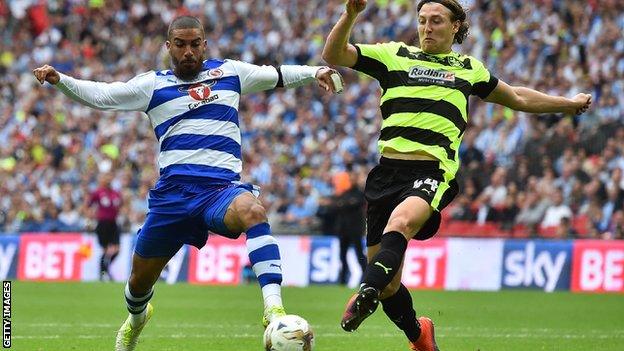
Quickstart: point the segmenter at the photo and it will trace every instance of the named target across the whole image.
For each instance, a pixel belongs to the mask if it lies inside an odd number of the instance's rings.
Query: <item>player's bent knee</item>
[[[244,223],[246,227],[250,227],[256,224],[262,223],[268,221],[265,208],[260,204],[253,204],[245,214],[241,214],[241,219],[243,223]]]
[[[395,231],[404,234],[409,233],[412,231],[408,219],[404,216],[396,216],[398,217],[394,217],[390,218],[386,227],[385,232]]]

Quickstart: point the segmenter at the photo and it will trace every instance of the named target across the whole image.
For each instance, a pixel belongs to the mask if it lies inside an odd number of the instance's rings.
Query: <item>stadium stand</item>
[[[0,232],[85,230],[91,226],[84,204],[86,195],[96,186],[97,173],[112,171],[115,175],[113,186],[124,194],[121,224],[125,231],[135,231],[144,219],[147,191],[156,179],[154,136],[146,119],[138,113],[110,113],[94,111],[71,102],[53,89],[37,89],[30,70],[44,62],[80,78],[105,81],[126,80],[143,71],[166,68],[167,59],[163,45],[167,23],[180,14],[198,15],[207,26],[210,56],[233,57],[259,64],[319,64],[324,37],[344,7],[341,2],[298,0],[213,1],[207,0],[167,1],[24,1],[0,1]],[[470,119],[462,150],[461,194],[446,212],[441,234],[452,236],[624,238],[624,2],[612,0],[566,1],[561,0],[521,1],[463,1],[470,10],[470,35],[461,50],[483,60],[493,73],[507,82],[531,86],[554,94],[571,96],[579,92],[592,92],[594,107],[581,117],[534,116],[471,101]],[[338,97],[328,96],[313,88],[257,94],[243,99],[240,110],[246,163],[242,179],[259,184],[276,233],[317,233],[322,224],[316,213],[333,195],[347,164],[352,164],[362,180],[377,160],[376,139],[379,128],[378,86],[366,77],[345,71],[346,91]],[[414,1],[372,1],[357,27],[354,41],[370,43],[397,38],[408,43],[416,40]]]

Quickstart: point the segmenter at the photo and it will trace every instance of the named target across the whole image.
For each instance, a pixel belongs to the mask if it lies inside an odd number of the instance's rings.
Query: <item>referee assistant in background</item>
[[[552,96],[524,87],[512,87],[495,77],[475,58],[452,51],[453,43],[461,44],[468,34],[468,25],[465,11],[457,0],[422,0],[417,4],[419,48],[400,42],[390,42],[371,45],[362,44],[350,45],[348,40],[358,15],[366,6],[366,0],[348,0],[345,11],[328,36],[323,52],[323,58],[330,64],[348,67],[366,74],[379,81],[381,88],[380,109],[383,118],[378,146],[381,155],[380,164],[370,171],[364,193],[368,202],[367,221],[368,263],[360,290],[348,302],[341,323],[343,330],[350,331],[357,329],[361,322],[375,311],[380,300],[386,314],[406,334],[411,350],[428,351],[438,350],[434,335],[433,321],[425,317],[416,318],[410,293],[401,283],[403,257],[410,239],[425,240],[434,236],[440,225],[440,211],[449,204],[458,192],[455,176],[459,166],[458,150],[467,124],[468,96],[476,95],[485,101],[500,104],[516,110],[532,113],[563,113],[571,115],[583,113],[591,104],[591,95],[579,94],[571,98]]]
[[[112,174],[108,173],[104,173],[99,176],[98,188],[89,196],[88,207],[96,206],[96,212],[95,217],[97,221],[97,225],[95,231],[98,237],[98,241],[104,252],[103,252],[100,263],[100,280],[111,280],[109,269],[111,263],[119,253],[120,230],[117,224],[117,218],[122,202],[122,197],[120,193],[111,188]]]

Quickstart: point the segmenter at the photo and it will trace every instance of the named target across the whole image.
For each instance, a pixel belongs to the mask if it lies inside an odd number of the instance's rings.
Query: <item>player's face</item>
[[[176,76],[184,80],[191,80],[195,78],[201,70],[207,46],[204,33],[200,28],[189,28],[187,29],[176,29],[172,31],[170,40],[166,42],[166,46],[169,52],[172,62],[174,72]]]
[[[451,22],[451,18],[452,14],[451,10],[438,3],[431,2],[424,4],[419,12],[418,27],[418,31],[421,49],[425,52],[434,54],[445,53],[449,52],[453,43],[454,35],[459,29],[460,21]]]

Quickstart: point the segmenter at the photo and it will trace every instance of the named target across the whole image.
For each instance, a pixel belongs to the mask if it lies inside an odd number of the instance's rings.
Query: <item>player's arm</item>
[[[259,66],[240,61],[228,60],[228,63],[232,64],[239,76],[241,87],[241,94],[247,94],[277,88],[293,88],[309,84],[316,81],[320,87],[327,91],[338,92],[342,91],[342,78],[336,70],[327,67],[321,66],[289,65],[283,65],[276,68],[272,66]]]
[[[589,107],[591,103],[591,95],[582,93],[577,95],[570,99],[560,96],[552,96],[526,87],[516,86],[511,86],[498,79],[498,84],[484,100],[506,106],[515,110],[533,113],[562,113],[572,115],[584,113]]]
[[[322,54],[322,58],[329,64],[347,67],[352,67],[356,64],[358,57],[357,50],[354,45],[348,43],[349,38],[357,17],[366,7],[366,0],[348,0],[346,6],[346,10],[341,16],[328,35]]]
[[[33,69],[33,74],[42,85],[46,81],[73,100],[90,107],[103,110],[140,111],[145,111],[151,98],[155,81],[154,78],[155,73],[151,72],[139,75],[127,82],[118,82],[108,83],[80,80],[58,72],[53,67],[48,65]]]

